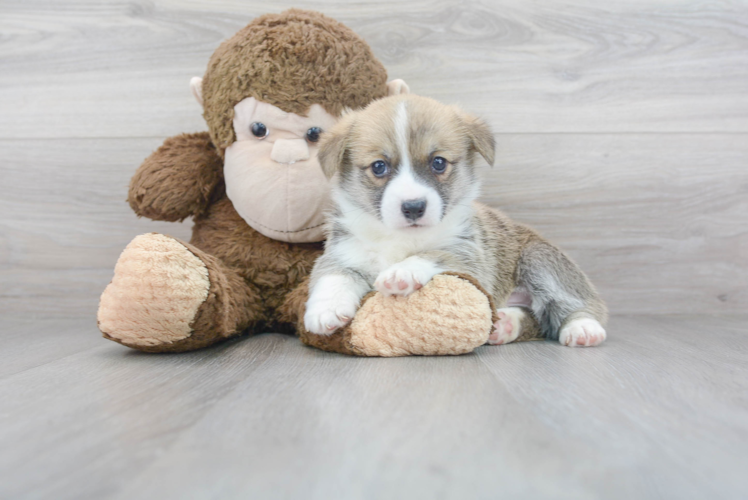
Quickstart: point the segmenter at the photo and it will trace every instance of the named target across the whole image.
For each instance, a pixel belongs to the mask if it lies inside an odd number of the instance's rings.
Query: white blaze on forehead
[[[405,100],[399,103],[395,116],[395,125],[397,148],[398,146],[400,161],[400,171],[408,170],[412,174],[410,162],[408,143],[409,134],[408,133],[408,118]]]
[[[404,101],[399,103],[394,115],[394,123],[399,162],[395,171],[394,176],[387,185],[382,198],[380,210],[384,224],[392,228],[409,226],[410,222],[405,218],[402,212],[402,203],[411,200],[425,199],[427,203],[426,210],[423,217],[418,220],[418,224],[427,225],[433,225],[440,222],[443,202],[437,191],[432,187],[418,180],[414,174],[409,151],[409,125],[406,105]]]

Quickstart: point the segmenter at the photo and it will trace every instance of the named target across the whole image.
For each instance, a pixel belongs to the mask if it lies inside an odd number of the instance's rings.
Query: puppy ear
[[[328,179],[333,177],[339,169],[344,157],[347,148],[348,138],[353,122],[352,114],[344,116],[329,132],[323,134],[320,143],[319,149],[317,155],[321,168]]]
[[[482,120],[476,117],[466,114],[463,118],[474,148],[485,160],[491,166],[493,166],[495,157],[495,138],[489,126]]]

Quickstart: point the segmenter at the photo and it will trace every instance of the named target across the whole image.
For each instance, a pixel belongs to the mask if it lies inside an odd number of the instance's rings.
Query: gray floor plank
[[[609,328],[613,336],[605,349],[594,350],[536,349],[533,344],[516,344],[507,352],[521,359],[522,363],[497,362],[496,351],[483,349],[478,354],[499,378],[506,381],[513,396],[532,407],[532,413],[558,432],[605,452],[606,459],[625,464],[638,464],[641,485],[668,498],[729,498],[739,491],[747,491],[748,483],[742,473],[748,465],[748,341],[745,337],[747,322],[721,318],[633,317],[614,317]],[[637,480],[627,466],[621,472],[629,482]],[[620,498],[641,498],[638,492],[623,493]],[[598,497],[611,497],[598,490]]]
[[[283,357],[237,387],[234,398],[220,402],[213,411],[216,418],[205,418],[178,441],[172,450],[117,497],[126,498],[136,494],[146,498],[160,498],[185,481],[184,471],[200,471],[202,479],[188,485],[188,498],[237,498],[243,496],[262,498],[477,498],[491,496],[499,488],[512,497],[538,498],[563,490],[562,497],[579,498],[586,492],[578,473],[583,471],[584,447],[548,432],[515,403],[506,390],[473,355],[459,358],[355,359],[323,355],[292,343]],[[560,464],[548,450],[562,451],[575,460]],[[287,379],[289,365],[301,376]],[[232,444],[225,442],[226,431],[232,436]],[[204,453],[217,458],[206,463]]]
[[[205,414],[242,379],[249,376],[264,363],[277,357],[279,348],[293,339],[278,335],[267,335],[243,344],[230,343],[211,349],[183,355],[144,355],[98,338],[97,348],[51,362],[0,380],[0,498],[109,498],[169,448],[170,443]]]
[[[744,471],[748,465],[748,318],[628,316],[612,318],[609,342],[596,349],[568,349],[549,341],[480,348],[475,354],[453,358],[361,359],[324,353],[302,346],[295,338],[270,334],[184,355],[143,355],[101,340],[102,345],[1,379],[0,387],[0,498],[165,498],[391,498],[396,496],[412,498],[737,498],[748,489]]]
[[[0,324],[0,336],[2,343],[0,369],[0,380],[14,374],[40,366],[83,351],[101,346],[101,338],[96,327],[95,310],[83,318],[53,318],[28,315],[6,314]]]

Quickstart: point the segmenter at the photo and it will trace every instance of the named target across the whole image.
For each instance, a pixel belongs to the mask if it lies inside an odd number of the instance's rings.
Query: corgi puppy
[[[539,336],[555,339],[566,346],[593,346],[605,341],[606,307],[583,272],[562,252],[528,227],[514,222],[501,212],[476,202],[481,187],[473,165],[477,153],[493,165],[495,142],[488,125],[458,109],[418,95],[400,95],[377,100],[362,110],[345,115],[323,138],[317,155],[328,178],[334,176],[333,193],[334,208],[329,217],[325,250],[313,267],[304,321],[307,330],[316,334],[330,334],[347,324],[354,316],[363,296],[372,290],[388,295],[407,296],[422,287],[436,274],[451,271],[473,275],[500,307],[489,344],[504,344],[520,338]]]

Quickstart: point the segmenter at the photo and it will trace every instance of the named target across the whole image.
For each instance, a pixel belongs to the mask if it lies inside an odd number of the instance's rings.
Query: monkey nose
[[[280,163],[288,164],[309,159],[309,149],[306,140],[302,139],[279,139],[274,142],[270,157],[274,161]]]

